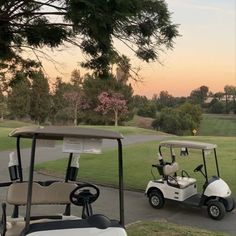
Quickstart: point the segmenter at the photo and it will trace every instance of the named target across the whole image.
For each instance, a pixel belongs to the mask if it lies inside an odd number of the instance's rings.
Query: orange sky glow
[[[157,62],[148,64],[138,60],[128,49],[116,42],[120,52],[125,54],[131,58],[131,62],[134,67],[141,67],[140,73],[143,79],[143,83],[135,83],[131,81],[135,94],[144,95],[150,98],[155,94],[159,94],[160,91],[166,90],[171,94],[175,96],[188,96],[192,90],[204,85],[208,86],[212,92],[223,91],[224,85],[236,85],[236,31],[235,0],[229,0],[225,1],[221,0],[167,0],[170,12],[173,12],[172,17],[173,21],[179,25],[179,31],[182,36],[175,40],[175,49],[160,54],[160,59],[162,65]],[[78,49],[69,47],[60,51],[48,52],[53,59],[57,61],[56,67],[51,63],[44,60],[43,64],[51,82],[58,76],[63,78],[68,81],[72,70],[76,68],[81,70],[82,74],[87,72],[79,67],[79,63],[85,59]]]

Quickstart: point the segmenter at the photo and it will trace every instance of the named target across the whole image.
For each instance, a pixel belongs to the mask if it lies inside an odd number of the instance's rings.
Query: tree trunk
[[[118,111],[114,111],[115,115],[115,126],[118,126]]]
[[[76,117],[78,117],[77,112],[78,114],[78,106],[76,103],[75,107],[74,116],[74,126],[77,126],[77,122],[78,118]]]

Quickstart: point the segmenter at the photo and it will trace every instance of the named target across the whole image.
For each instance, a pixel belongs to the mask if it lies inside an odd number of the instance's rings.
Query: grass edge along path
[[[133,144],[124,147],[124,157],[123,161],[124,171],[125,188],[133,190],[144,190],[149,180],[153,179],[151,172],[151,165],[157,163],[157,150],[158,142],[152,142],[154,141],[140,144]],[[111,150],[107,150],[101,155],[81,155],[80,164],[80,168],[78,176],[78,180],[91,182],[98,184],[116,187],[118,186],[117,150],[113,149]],[[194,140],[212,143],[216,143],[219,147],[217,149],[220,172],[222,179],[226,181],[232,191],[233,195],[236,196],[236,159],[235,155],[236,151],[235,142],[235,138],[229,137],[183,137],[182,139]],[[194,151],[190,149],[190,155],[187,157],[178,157],[179,153],[176,152],[176,160],[179,164],[181,169],[185,170],[193,177],[197,179],[198,191],[201,192],[204,180],[203,176],[199,172],[194,174],[193,169],[202,162],[201,150]],[[36,166],[36,170],[47,174],[59,176],[64,176],[66,171],[68,158],[64,158],[59,160],[38,164]],[[216,175],[215,163],[212,153],[209,158],[206,158],[209,171],[209,176]]]
[[[128,236],[180,236],[200,236],[198,235],[205,236],[230,236],[227,234],[219,232],[215,232],[202,229],[194,227],[179,225],[167,222],[168,221],[142,221],[140,222],[134,223],[127,226],[127,228]]]

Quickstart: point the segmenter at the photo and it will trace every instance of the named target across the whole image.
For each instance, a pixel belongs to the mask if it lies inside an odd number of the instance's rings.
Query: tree
[[[0,61],[5,62],[5,66],[16,64],[20,61],[24,61],[22,54],[23,50],[33,50],[37,54],[43,46],[47,46],[51,48],[55,48],[66,42],[68,42],[81,48],[82,52],[89,56],[83,66],[95,70],[100,76],[107,77],[109,66],[111,60],[117,52],[114,46],[114,38],[128,46],[135,53],[138,58],[147,61],[159,59],[159,51],[162,51],[164,46],[168,49],[173,47],[173,40],[178,36],[177,25],[173,24],[171,20],[170,13],[164,0],[133,0],[129,1],[125,0],[101,0],[97,1],[89,0],[44,0],[38,1],[34,0],[30,1],[20,0],[16,1],[11,0],[7,1],[0,1]],[[56,22],[54,16],[58,16]]]
[[[208,111],[211,113],[217,114],[221,114],[224,113],[225,109],[225,107],[221,101],[220,101],[216,98],[214,98],[209,105],[209,107]]]
[[[177,107],[179,113],[182,118],[187,115],[189,115],[189,116],[193,122],[194,127],[190,127],[190,129],[195,128],[195,129],[198,128],[202,119],[202,111],[200,106],[198,105],[193,105],[187,102]]]
[[[0,120],[3,120],[5,115],[7,112],[7,105],[6,98],[1,92],[0,90]]]
[[[169,91],[161,91],[159,95],[159,97],[157,101],[156,100],[157,104],[157,109],[160,110],[163,108],[168,107],[173,107],[174,105],[174,97],[167,92]]]
[[[163,108],[160,113],[157,117],[152,123],[152,127],[157,130],[161,130],[168,133],[175,134],[182,134],[181,119],[178,112],[177,113],[175,109],[166,107],[167,108]]]
[[[10,90],[8,94],[8,106],[10,114],[11,115],[15,118],[19,119],[25,117],[29,115],[30,105],[30,92],[31,94],[30,88],[31,86],[29,80],[22,73],[18,73],[8,86],[10,86]]]
[[[192,133],[192,130],[198,128],[200,124],[201,120],[202,113],[201,112],[201,108],[197,105],[193,105],[189,103],[185,103],[185,104],[178,106],[180,107],[172,108],[166,108],[162,109],[160,113],[154,121],[153,120],[152,126],[153,128],[158,130],[159,129],[165,132],[179,135],[183,135],[185,132]]]
[[[153,100],[149,100],[146,96],[135,95],[133,98],[133,100],[134,108],[139,116],[155,118],[156,116],[156,109],[155,102]]]
[[[68,101],[65,100],[64,94],[68,91],[70,86],[68,83],[64,82],[63,82],[61,78],[57,77],[56,80],[56,81],[53,85],[53,90],[50,96],[50,104],[51,104],[49,116],[52,123],[53,124],[55,124],[56,121],[65,123],[66,120],[67,122],[68,117],[68,113],[66,110],[66,109],[68,106]]]
[[[126,101],[123,97],[122,94],[111,92],[112,93],[102,92],[98,97],[98,99],[100,103],[96,109],[95,110],[95,111],[100,112],[104,115],[109,115],[109,113],[113,113],[115,126],[119,125],[118,124],[119,119],[121,115],[125,115],[128,111],[127,108]]]
[[[235,102],[236,98],[235,100],[236,96],[236,86],[231,85],[227,85],[224,87],[226,106],[226,113],[229,113],[231,109],[229,103],[230,105],[230,98],[232,98],[233,102],[232,108],[233,108],[232,110],[236,111],[236,100]]]
[[[84,79],[83,86],[84,97],[86,100],[88,107],[88,108],[84,110],[84,115],[82,118],[85,123],[90,124],[109,124],[111,121],[110,117],[102,115],[102,113],[98,113],[94,111],[99,104],[98,96],[104,91],[109,93],[112,92],[122,94],[124,99],[126,100],[126,104],[128,108],[128,112],[124,117],[120,117],[121,121],[132,119],[133,115],[132,109],[133,107],[132,100],[133,90],[131,85],[122,83],[116,79],[113,75],[110,75],[109,79],[107,80],[102,80],[94,75],[90,75],[86,74]]]
[[[84,94],[82,88],[83,79],[80,74],[80,71],[75,69],[75,70],[72,71],[71,76],[71,83],[69,87],[68,86],[68,91],[64,93],[64,97],[68,102],[68,107],[70,111],[71,115],[72,114],[74,126],[76,126],[78,123],[78,114],[80,110],[85,108],[89,106],[88,105],[86,101],[86,99],[84,99]]]
[[[44,75],[42,71],[33,74],[32,79],[32,84],[30,104],[30,113],[31,119],[40,124],[44,122],[48,116],[50,107],[50,103],[49,86],[47,78]]]
[[[203,86],[200,87],[192,91],[189,98],[190,98],[191,103],[196,104],[200,104],[202,106],[204,105],[204,101],[205,101],[208,95],[209,89],[208,87],[203,85]]]

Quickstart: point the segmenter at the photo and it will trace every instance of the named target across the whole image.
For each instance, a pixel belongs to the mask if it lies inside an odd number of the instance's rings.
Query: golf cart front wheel
[[[163,195],[159,192],[155,190],[153,190],[149,195],[149,201],[150,205],[154,208],[159,209],[163,207],[165,200],[164,202],[164,198]]]
[[[223,203],[216,200],[213,200],[209,202],[207,208],[208,214],[211,218],[216,220],[220,220],[224,217],[225,213],[225,207]]]

